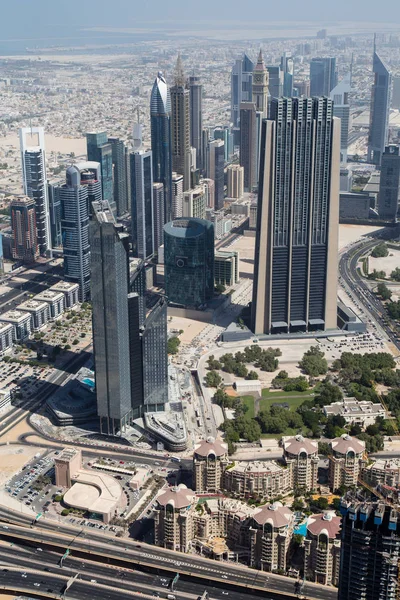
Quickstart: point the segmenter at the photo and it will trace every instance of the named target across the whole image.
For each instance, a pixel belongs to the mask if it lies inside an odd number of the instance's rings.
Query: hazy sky
[[[330,22],[361,19],[362,21],[400,23],[400,0],[280,0],[252,0],[248,1],[238,0],[0,0],[0,38],[20,37],[27,38],[34,38],[46,32],[57,35],[57,29],[50,30],[58,26],[60,35],[71,27],[88,26],[136,27],[139,21],[148,21],[147,26],[160,26],[162,21],[202,20],[207,21],[210,27],[224,27],[225,20],[260,21],[293,20],[326,21]]]

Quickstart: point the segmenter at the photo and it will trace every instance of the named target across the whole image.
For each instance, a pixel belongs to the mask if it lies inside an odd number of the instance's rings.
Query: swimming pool
[[[305,537],[307,533],[307,524],[305,520],[304,522],[299,525],[294,529],[294,533],[297,534],[299,534]]]
[[[92,388],[96,387],[95,386],[95,383],[93,379],[88,378],[84,378],[83,380],[82,378],[82,383],[86,384],[87,385]]]

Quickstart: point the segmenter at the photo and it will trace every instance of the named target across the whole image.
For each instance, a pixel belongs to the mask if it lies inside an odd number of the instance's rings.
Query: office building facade
[[[131,400],[130,343],[128,301],[128,235],[121,232],[121,228],[116,226],[113,216],[106,203],[100,202],[93,205],[94,213],[90,225],[91,269],[91,296],[93,312],[93,331],[97,408],[102,431],[113,435],[124,428],[128,424],[132,414]]]
[[[64,273],[66,280],[79,283],[79,295],[80,301],[88,300],[90,296],[90,258],[89,225],[90,211],[93,202],[98,202],[102,200],[101,168],[99,163],[89,161],[75,164],[69,167],[66,172],[66,184],[55,187],[54,192],[61,205],[61,224],[64,264]]]
[[[227,171],[228,193],[227,191],[228,198],[233,198],[238,199],[242,197],[244,192],[244,168],[239,165],[235,164],[228,166]]]
[[[155,252],[154,239],[153,194],[152,152],[139,151],[131,153],[130,158],[131,196],[131,226],[133,255],[144,260],[152,256]]]
[[[183,194],[184,190],[183,175],[173,172],[172,175],[172,215],[173,219],[181,217],[183,214],[183,204],[184,196]]]
[[[400,147],[395,145],[390,145],[386,147],[382,156],[380,181],[378,197],[378,211],[380,219],[391,221],[395,221],[399,207],[400,197]]]
[[[58,181],[56,182],[49,182],[48,185],[49,212],[50,214],[50,226],[51,248],[57,248],[62,246],[61,216],[61,205],[59,195],[56,194],[55,189],[62,182]]]
[[[371,93],[370,122],[368,144],[368,162],[380,166],[385,148],[388,142],[389,124],[389,116],[391,100],[392,78],[392,74],[375,50],[373,57],[373,65],[374,81]]]
[[[310,63],[310,96],[330,96],[330,92],[336,87],[337,81],[336,58],[332,57],[326,57],[322,58],[313,58]]]
[[[288,97],[293,97],[294,69],[294,62],[290,52],[285,52],[281,58],[281,69],[283,73],[283,96]]]
[[[10,205],[12,234],[12,257],[17,260],[20,260],[26,263],[30,263],[35,262],[39,255],[39,251],[37,235],[36,216],[36,204],[34,199],[26,197],[20,197],[12,200]]]
[[[45,143],[44,129],[40,127],[31,127],[29,128],[20,128],[19,133],[24,194],[28,197],[34,199],[35,203],[37,235],[37,241],[40,255],[44,255],[51,247],[50,216],[48,194],[46,168]]]
[[[231,73],[231,121],[234,127],[238,127],[240,120],[240,106],[242,102],[248,102],[252,100],[252,83],[254,64],[245,53],[242,58],[236,60]]]
[[[333,117],[333,102],[326,98],[311,99],[307,98],[291,99],[272,99],[271,108],[271,120],[263,120],[259,197],[258,203],[252,314],[252,328],[255,333],[271,333],[337,329],[337,310],[336,301],[339,209],[340,139],[340,122]]]
[[[87,146],[87,153],[88,161],[100,163],[101,175],[102,199],[108,202],[111,209],[115,215],[116,207],[114,199],[113,168],[113,155],[112,144],[108,142],[108,138],[106,132],[92,132],[86,134]]]
[[[174,85],[170,90],[171,96],[171,115],[172,167],[173,171],[183,175],[183,189],[185,191],[191,188],[191,156],[190,133],[190,91],[188,83],[184,73],[180,54],[178,56],[175,72]]]
[[[267,65],[268,77],[268,81],[269,95],[270,99],[275,98],[280,98],[283,94],[283,89],[284,75],[282,70],[280,66],[275,66]]]
[[[164,193],[164,223],[170,221],[173,217],[172,163],[171,124],[171,101],[170,92],[167,84],[162,72],[159,72],[152,88],[150,104],[151,136],[153,175],[154,182],[163,183]]]
[[[188,218],[192,218],[205,219],[206,213],[206,199],[205,190],[203,185],[199,185],[191,190],[184,192],[183,197],[183,207],[182,216]]]
[[[225,149],[223,140],[218,139],[209,142],[208,165],[207,173],[208,177],[214,181],[214,204],[216,211],[224,207],[224,177],[225,155]]]
[[[202,153],[202,136],[203,124],[202,99],[203,87],[201,83],[200,77],[192,75],[189,79],[190,101],[190,144],[196,151],[196,168],[202,171],[204,167]]]
[[[244,191],[251,192],[257,187],[257,119],[256,108],[254,102],[241,103],[240,110],[240,164],[244,170]]]
[[[157,252],[159,247],[163,244],[163,229],[165,221],[164,214],[164,187],[162,183],[153,183],[153,216],[154,238],[154,251]]]
[[[203,305],[213,297],[214,287],[214,225],[206,220],[189,218],[180,218],[166,224],[164,228],[164,254],[165,276],[165,291],[169,302],[189,307],[198,307]]]
[[[127,159],[128,149],[124,141],[116,137],[112,136],[107,138],[110,145],[111,143],[113,172],[113,195],[117,217],[121,217],[127,215],[129,212],[129,193]]]
[[[167,301],[164,297],[160,297],[156,304],[146,317],[144,330],[141,332],[143,376],[143,410],[146,412],[156,412],[163,411],[168,400],[168,364],[167,343],[168,339],[167,328]]]
[[[253,72],[252,95],[252,100],[256,107],[256,111],[262,115],[262,117],[267,117],[269,92],[268,86],[269,84],[269,74],[264,62],[261,49],[260,51],[257,62]]]
[[[350,112],[349,95],[351,91],[351,73],[348,73],[343,79],[330,93],[330,97],[334,104],[333,112],[334,116],[341,119],[341,129],[340,152],[340,159],[342,164],[347,163],[348,146],[350,123]]]
[[[377,502],[362,502],[348,498],[344,498],[341,503],[342,522],[340,568],[338,592],[338,600],[346,600],[350,598],[368,600],[390,600],[396,598],[400,590],[399,583],[398,559],[400,548],[400,516],[397,507]]]

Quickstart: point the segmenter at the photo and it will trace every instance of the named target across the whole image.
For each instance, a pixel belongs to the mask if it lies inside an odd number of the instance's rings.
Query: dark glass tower
[[[131,222],[133,255],[142,259],[147,259],[155,253],[154,238],[153,211],[153,186],[152,163],[152,153],[141,151],[131,153],[130,158],[131,192],[131,213],[132,217]]]
[[[123,140],[121,140],[117,137],[109,137],[107,142],[111,144],[112,152],[112,159],[114,179],[113,188],[113,195],[116,207],[116,216],[121,217],[129,213],[128,175],[127,172],[127,148]]]
[[[114,199],[113,178],[113,156],[112,145],[108,141],[106,132],[86,133],[87,145],[87,151],[88,161],[98,162],[101,167],[102,195],[102,199],[108,202],[113,213],[115,214],[116,208]]]
[[[196,149],[196,168],[203,171],[204,167],[202,153],[202,131],[203,127],[202,106],[202,95],[203,87],[200,82],[200,77],[196,76],[191,76],[189,79],[190,93],[190,145]]]
[[[171,87],[171,131],[172,153],[172,168],[174,172],[183,175],[183,191],[191,190],[191,156],[190,133],[190,94],[188,82],[185,76],[180,55],[178,55],[175,71],[174,80],[174,86]]]
[[[332,57],[327,57],[323,58],[312,58],[310,65],[310,96],[328,96],[333,88],[336,87],[337,83],[336,58]]]
[[[92,202],[101,200],[101,179],[99,163],[89,162],[83,162],[70,166],[66,172],[66,184],[54,187],[55,201],[60,201],[61,211],[61,224],[64,264],[64,273],[67,280],[79,283],[79,293],[81,302],[90,298],[90,259],[89,226],[90,207]]]
[[[59,248],[62,244],[61,217],[61,205],[59,195],[55,194],[55,190],[59,183],[48,183],[48,195],[49,203],[50,221],[51,243],[51,248]]]
[[[128,310],[128,235],[122,232],[121,226],[116,226],[113,216],[106,203],[93,203],[93,217],[90,224],[91,266],[91,295],[93,311],[93,334],[96,382],[97,410],[102,430],[109,434],[114,434],[128,424],[132,414],[131,399],[130,348],[130,340]]]
[[[254,102],[243,102],[240,106],[240,164],[244,169],[244,191],[251,192],[256,188],[257,184],[257,119],[256,106]]]
[[[151,128],[151,141],[153,165],[153,176],[154,182],[162,183],[164,187],[164,222],[170,221],[172,217],[172,157],[171,134],[171,101],[169,89],[163,74],[159,72],[152,88],[150,106]]]
[[[325,98],[312,98],[290,99],[272,99],[270,120],[263,120],[262,127],[260,170],[252,311],[252,328],[255,333],[274,333],[334,329],[337,325],[337,303],[336,298],[339,208],[340,140],[340,121],[333,117],[333,102]]]
[[[392,600],[398,597],[400,591],[399,580],[400,524],[400,515],[397,507],[375,502],[341,501],[342,525],[340,566],[338,600]]]
[[[164,230],[165,291],[169,302],[190,307],[199,307],[212,298],[214,289],[214,227],[212,223],[203,219],[191,218],[179,218],[165,225]]]
[[[242,59],[236,60],[231,73],[231,120],[234,127],[238,127],[240,119],[240,104],[243,102],[248,102],[252,100],[252,89],[254,64],[246,54],[244,54]]]
[[[380,219],[395,221],[399,207],[400,195],[400,147],[395,145],[390,145],[386,147],[382,157],[380,182],[378,198],[378,211]]]
[[[391,101],[392,75],[388,68],[379,56],[375,50],[373,58],[373,64],[374,82],[371,95],[370,122],[368,144],[368,162],[380,166],[383,153],[388,140],[389,114]]]

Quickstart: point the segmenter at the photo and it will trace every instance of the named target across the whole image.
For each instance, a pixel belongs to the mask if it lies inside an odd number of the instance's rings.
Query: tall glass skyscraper
[[[400,198],[400,147],[395,145],[390,145],[385,148],[385,151],[382,156],[380,182],[378,198],[378,211],[380,219],[391,221],[396,221]]]
[[[101,167],[102,199],[108,202],[111,209],[115,215],[116,207],[114,199],[113,178],[113,154],[112,145],[108,141],[107,132],[93,132],[86,134],[87,144],[87,151],[88,161],[98,162]]]
[[[371,95],[370,122],[368,144],[368,162],[380,166],[383,153],[388,140],[389,116],[391,100],[392,80],[392,75],[387,66],[375,51],[373,57],[373,64],[374,82]]]
[[[91,271],[91,295],[93,311],[93,333],[97,410],[102,430],[109,434],[114,434],[128,424],[132,415],[131,398],[130,342],[128,302],[128,243],[129,237],[116,224],[107,203],[93,203],[93,217],[90,223]]]
[[[350,123],[350,112],[349,95],[351,91],[351,73],[348,73],[336,87],[331,91],[330,96],[334,103],[334,116],[341,119],[341,142],[340,146],[341,160],[343,164],[347,163],[348,144]]]
[[[248,102],[252,100],[252,89],[254,64],[246,54],[244,54],[243,58],[236,60],[231,73],[231,120],[234,127],[238,127],[240,119],[240,104],[243,102]]]
[[[285,52],[281,58],[281,69],[283,72],[283,96],[288,97],[293,97],[294,69],[294,62],[291,53]]]
[[[55,200],[60,202],[61,208],[61,224],[64,264],[64,273],[67,280],[79,283],[79,294],[81,302],[90,298],[90,255],[89,232],[89,219],[92,202],[101,201],[102,196],[100,167],[99,163],[87,161],[70,166],[66,172],[66,184],[54,187]]]
[[[202,153],[202,131],[203,127],[202,104],[202,97],[203,87],[200,81],[200,77],[194,75],[189,78],[190,94],[190,143],[192,147],[196,149],[196,168],[202,171],[204,168]]]
[[[263,120],[262,134],[252,310],[252,328],[255,333],[281,333],[333,329],[337,328],[337,282],[340,156],[340,121],[333,117],[333,102],[325,98],[308,98],[292,99],[272,99],[270,120]]]
[[[133,255],[144,260],[152,256],[155,251],[154,238],[153,193],[152,152],[139,151],[130,153],[131,199],[131,225],[132,235]]]
[[[163,211],[165,222],[172,220],[172,157],[171,134],[171,100],[168,86],[162,72],[159,72],[152,88],[150,104],[151,132],[151,143],[152,153],[153,175],[154,182],[163,183],[164,207]]]
[[[310,65],[310,96],[325,96],[329,97],[331,91],[337,84],[336,57],[325,57],[323,58],[312,58]]]
[[[44,129],[40,127],[32,127],[28,128],[21,128],[19,132],[24,194],[35,201],[36,220],[37,232],[37,241],[40,254],[44,255],[51,247],[50,217],[46,170],[45,145]]]
[[[48,185],[49,210],[50,214],[51,240],[51,248],[59,248],[62,244],[61,217],[61,205],[60,198],[58,194],[56,194],[55,190],[60,184],[59,180],[56,182],[49,182]]]
[[[129,204],[127,162],[127,147],[123,140],[122,140],[117,137],[108,137],[108,143],[111,144],[112,152],[113,176],[113,195],[116,208],[116,216],[121,217],[129,213]]]
[[[240,155],[239,153],[240,164],[244,170],[244,190],[251,193],[257,186],[257,134],[257,119],[256,106],[254,102],[243,102],[240,107]]]
[[[12,233],[13,234],[12,245],[12,254],[13,258],[28,263],[35,262],[39,255],[37,236],[36,213],[36,208],[34,198],[22,197],[13,199],[10,205]]]
[[[179,218],[165,225],[164,230],[165,291],[169,302],[189,307],[199,307],[212,298],[214,290],[214,227],[212,223],[203,219],[191,218]]]
[[[178,55],[174,78],[174,85],[171,89],[171,130],[172,152],[172,167],[173,171],[183,175],[183,187],[185,192],[191,188],[191,156],[190,133],[190,92],[188,82],[185,76],[180,55]]]

